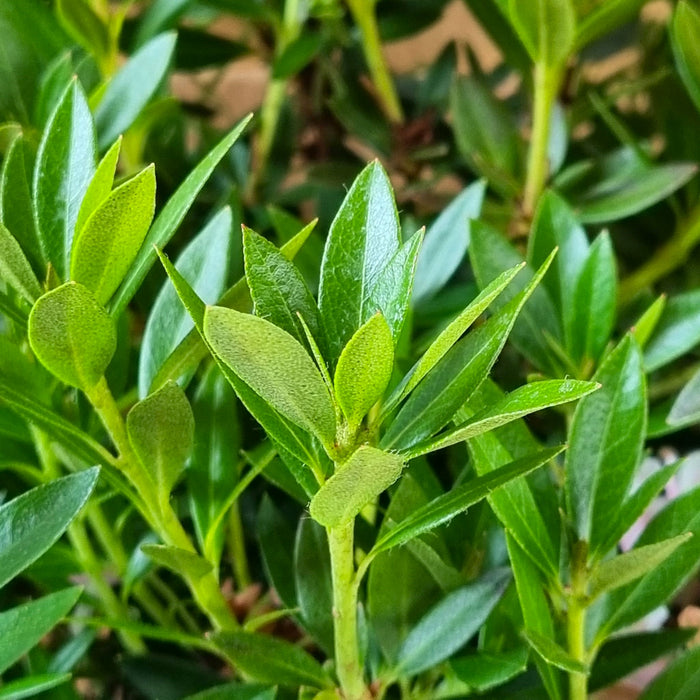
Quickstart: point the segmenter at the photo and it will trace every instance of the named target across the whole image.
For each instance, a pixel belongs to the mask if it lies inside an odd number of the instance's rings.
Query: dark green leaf
[[[482,652],[477,653],[451,660],[449,666],[451,675],[464,686],[464,692],[470,692],[483,693],[493,688],[503,684],[525,671],[528,658],[528,648],[524,646],[519,648],[495,654]]]
[[[261,685],[247,684],[243,685],[239,683],[232,682],[205,690],[194,695],[189,696],[184,700],[275,700],[277,692],[276,687],[269,687]]]
[[[640,700],[693,700],[697,695],[698,684],[700,684],[700,647],[695,647],[676,660],[651,683],[640,697]]]
[[[610,33],[625,23],[633,19],[644,4],[646,0],[608,0],[595,4],[587,13],[578,19],[576,30],[576,47],[580,49],[606,34]]]
[[[32,697],[68,682],[71,678],[70,674],[57,673],[55,674],[48,674],[34,675],[7,683],[0,690],[0,700],[21,700],[25,698]]]
[[[272,66],[272,80],[285,80],[300,72],[304,68],[312,61],[319,52],[322,46],[323,38],[321,32],[311,32],[309,33],[304,33],[294,41],[287,45],[284,49],[275,59]]]
[[[685,354],[700,342],[700,290],[693,290],[678,295],[668,300],[663,311],[660,319],[645,349],[644,358],[645,369],[650,372],[665,366],[677,358]]]
[[[56,12],[59,20],[69,35],[89,52],[99,57],[107,57],[111,49],[111,41],[108,27],[92,8],[89,2],[85,0],[57,0],[56,7]]]

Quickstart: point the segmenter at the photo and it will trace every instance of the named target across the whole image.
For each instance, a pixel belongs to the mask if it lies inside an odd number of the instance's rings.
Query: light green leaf
[[[0,646],[0,674],[5,671],[31,649],[63,618],[76,603],[82,590],[79,586],[59,591],[0,613],[0,633],[4,642]]]
[[[141,548],[143,552],[158,564],[167,568],[179,575],[191,580],[199,580],[208,574],[212,569],[212,565],[206,560],[194,552],[173,546],[152,544],[144,544]]]
[[[37,695],[67,682],[71,679],[71,675],[67,673],[50,673],[46,674],[35,675],[9,682],[0,688],[0,700],[21,700]]]
[[[363,170],[352,185],[331,226],[323,257],[319,295],[320,312],[328,335],[331,365],[335,363],[343,348],[358,328],[366,322],[378,310],[368,294],[400,247],[400,231],[397,211],[389,179],[379,162],[375,161]]]
[[[640,700],[694,700],[697,696],[697,692],[700,682],[700,647],[697,646],[678,658],[653,681],[640,696]]]
[[[230,208],[226,207],[214,216],[211,220],[184,249],[175,263],[175,267],[190,283],[196,294],[206,303],[215,303],[223,292],[228,274],[230,259],[232,216]],[[180,301],[174,287],[167,279],[153,305],[147,320],[140,349],[138,385],[141,398],[161,385],[153,380],[173,352],[193,329],[194,323]],[[184,376],[188,377],[195,368],[189,368]],[[178,375],[169,378],[175,380],[181,379]]]
[[[82,284],[93,292],[100,303],[106,305],[119,286],[135,259],[151,224],[155,207],[155,189],[156,185],[154,168],[153,164],[115,189],[96,209],[86,222],[73,244],[70,273],[72,279]]]
[[[401,456],[383,451],[364,444],[356,450],[348,460],[338,467],[337,472],[323,484],[310,502],[310,515],[324,527],[335,527],[351,520],[368,504],[398,479],[404,466],[404,461]]]
[[[0,588],[37,559],[53,545],[84,505],[95,486],[99,472],[99,468],[92,468],[51,482],[35,488],[24,494],[0,506]]]
[[[251,114],[238,123],[200,162],[191,172],[171,197],[155,220],[130,270],[111,303],[110,312],[115,318],[121,314],[143,281],[157,257],[156,249],[162,249],[172,237],[198,194],[218,164],[228,152],[241,134],[252,117]]]
[[[0,279],[15,289],[23,298],[32,304],[42,293],[42,289],[32,269],[19,244],[5,226],[0,223]]]
[[[566,380],[549,380],[534,382],[518,388],[494,405],[478,413],[468,421],[430,440],[414,446],[404,456],[409,459],[464,441],[540,410],[559,405],[581,398],[598,389],[599,385],[586,381]]]
[[[621,587],[639,578],[648,572],[661,566],[666,559],[681,545],[694,535],[687,533],[660,542],[638,547],[600,563],[593,571],[589,581],[590,588],[589,593],[590,597],[594,598],[601,594]]]
[[[700,342],[700,290],[692,290],[677,295],[668,300],[665,306],[660,319],[645,348],[644,359],[645,368],[649,373],[666,365],[685,354]]]
[[[644,349],[656,328],[664,311],[667,298],[665,294],[661,294],[645,311],[640,317],[638,321],[631,327],[630,332],[635,338],[640,348]]]
[[[60,22],[72,38],[89,52],[99,57],[104,57],[108,55],[111,49],[111,41],[108,28],[101,18],[95,12],[87,0],[57,0],[55,11]]]
[[[571,657],[561,646],[549,638],[533,630],[524,630],[523,635],[526,640],[538,654],[548,663],[554,666],[570,673],[579,673],[588,674],[588,666]]]
[[[296,688],[300,685],[322,688],[332,687],[332,683],[326,672],[316,660],[301,648],[281,639],[262,634],[241,632],[218,632],[212,635],[212,642],[238,669],[249,677],[264,683],[267,682]]]
[[[95,171],[96,150],[94,126],[86,98],[78,81],[74,79],[52,116],[44,132],[38,153],[34,171],[33,186],[36,225],[44,254],[53,265],[60,279],[64,280],[69,267],[72,242],[81,202]]]
[[[382,552],[403,544],[449,521],[505,484],[522,476],[526,475],[545,464],[562,451],[565,447],[561,446],[543,450],[533,455],[514,461],[456,487],[417,510],[381,536],[375,544],[369,556],[373,557]]]
[[[336,400],[347,420],[352,431],[357,429],[364,417],[383,395],[391,378],[394,361],[393,339],[391,331],[382,314],[378,313],[360,327],[350,339],[339,357],[334,377],[334,383]]]
[[[430,298],[447,283],[459,266],[467,250],[470,238],[469,220],[478,217],[481,210],[486,187],[485,181],[478,181],[465,188],[440,214],[426,232],[416,268],[413,295],[414,305]]]
[[[306,351],[292,336],[263,319],[233,310],[220,307],[208,307],[204,319],[204,334],[216,355],[242,380],[272,407],[293,423],[315,435],[328,447],[333,444],[335,437],[335,413],[328,390],[318,370]]]
[[[396,667],[402,675],[416,675],[442,662],[463,646],[478,631],[500,599],[512,575],[508,569],[495,569],[473,582],[449,594],[426,614],[411,631],[400,648]]]
[[[677,69],[688,92],[698,109],[700,110],[700,49],[697,38],[700,33],[700,11],[689,2],[682,0],[676,7],[671,25],[671,41]]]
[[[108,84],[95,111],[95,124],[97,129],[99,149],[104,149],[127,130],[155,94],[166,74],[175,47],[176,37],[175,32],[166,32],[155,37],[133,54],[127,62],[114,76]]]
[[[158,490],[161,500],[166,501],[184,469],[186,461],[192,451],[194,436],[194,419],[190,405],[182,389],[173,382],[169,382],[161,389],[136,404],[127,415],[126,426],[130,443],[143,467],[151,477]]]
[[[83,198],[75,225],[75,236],[79,236],[87,221],[93,213],[109,196],[112,190],[122,142],[121,135],[110,148],[99,163]]]
[[[568,512],[573,521],[579,539],[588,541],[593,549],[606,538],[620,506],[627,495],[641,457],[646,427],[646,386],[640,351],[633,338],[628,335],[606,359],[594,377],[602,386],[600,390],[581,400],[574,413],[565,465],[565,486]]]
[[[572,0],[534,0],[524,3],[517,0],[509,0],[509,12],[511,20],[521,40],[525,46],[533,61],[542,63],[548,66],[556,66],[564,63],[574,48],[576,25],[576,16]]]
[[[43,295],[35,304],[29,317],[28,334],[32,349],[43,365],[64,383],[83,389],[89,389],[97,384],[109,364],[116,349],[116,332],[112,320],[90,291],[78,283],[69,282]]]

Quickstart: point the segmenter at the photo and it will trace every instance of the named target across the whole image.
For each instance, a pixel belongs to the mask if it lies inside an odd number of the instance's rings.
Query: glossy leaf
[[[393,527],[378,539],[371,551],[371,557],[404,543],[448,522],[505,484],[513,480],[526,475],[545,464],[562,451],[564,447],[557,447],[547,449],[522,459],[517,460],[458,486],[419,509]]]
[[[358,328],[378,310],[372,302],[366,290],[371,290],[400,247],[400,232],[397,211],[388,177],[379,163],[375,161],[363,170],[351,187],[331,226],[323,257],[319,295],[319,307],[329,341],[330,359],[334,365],[343,348]]]
[[[184,469],[186,461],[192,451],[194,436],[194,420],[191,407],[183,391],[175,383],[171,382],[136,404],[127,415],[126,424],[129,441],[142,466],[157,487],[160,498],[165,502]]]
[[[588,541],[594,547],[605,538],[621,502],[625,499],[640,461],[646,426],[646,389],[641,354],[634,340],[628,335],[607,358],[594,377],[603,387],[579,402],[572,421],[565,470],[565,485],[568,510],[579,538]],[[622,433],[620,426],[626,426]]]
[[[232,214],[230,208],[223,208],[184,249],[175,263],[175,267],[191,285],[196,294],[206,303],[216,303],[225,288],[230,260]],[[153,387],[154,379],[168,358],[193,329],[194,323],[180,301],[174,287],[167,279],[157,297],[149,314],[142,341],[139,359],[139,396],[144,398]]]
[[[0,647],[0,674],[17,661],[39,642],[69,611],[76,603],[82,590],[79,586],[59,591],[0,613],[0,632],[3,638],[3,643]]]
[[[87,101],[79,83],[75,79],[66,92],[45,129],[36,159],[33,182],[34,209],[37,228],[43,252],[53,265],[59,277],[64,280],[69,267],[71,250],[75,227],[81,203],[95,170],[96,148],[94,127]]]
[[[99,149],[105,149],[120,135],[125,132],[152,98],[165,77],[175,47],[176,37],[174,33],[168,32],[156,36],[133,54],[127,62],[114,76],[108,84],[95,111],[95,123],[98,135]]]
[[[339,406],[348,421],[351,430],[356,430],[365,416],[383,395],[391,378],[394,362],[393,341],[391,331],[382,314],[378,313],[361,326],[350,339],[339,357],[334,377],[335,396]]]
[[[319,663],[304,650],[284,640],[265,635],[242,632],[219,632],[212,635],[212,642],[223,653],[247,676],[259,681],[294,687],[304,685],[320,688],[331,687],[330,679]]]
[[[533,61],[542,63],[548,66],[555,66],[565,62],[573,48],[575,39],[576,17],[572,0],[535,0],[529,3],[523,3],[516,0],[509,0],[508,8],[512,23]]]
[[[277,411],[295,424],[314,434],[326,445],[331,445],[335,438],[335,414],[329,393],[318,370],[304,348],[289,334],[261,318],[220,307],[208,307],[204,320],[204,334],[212,349],[228,367]]]
[[[5,226],[0,223],[0,279],[15,289],[27,302],[32,303],[42,294],[42,290],[27,259],[24,254],[19,244]]]
[[[447,283],[459,266],[468,248],[470,237],[469,220],[479,216],[485,192],[485,181],[479,181],[464,189],[440,214],[426,232],[416,268],[413,295],[414,305],[430,298]]]
[[[510,571],[506,569],[497,569],[486,574],[476,581],[449,594],[425,615],[411,631],[402,645],[398,655],[397,668],[402,674],[415,675],[443,661],[463,646],[479,629],[500,599],[510,579]]]
[[[28,334],[32,349],[43,365],[64,383],[83,389],[88,389],[96,385],[103,375],[116,349],[116,330],[110,317],[88,289],[75,282],[69,282],[43,295],[35,304],[29,317]]]
[[[190,173],[171,197],[155,220],[130,270],[112,302],[110,310],[113,316],[119,316],[136,292],[157,257],[156,249],[162,249],[174,234],[200,191],[218,164],[227,153],[245,128],[252,116],[248,116],[239,122],[200,162]]]
[[[695,647],[677,659],[654,680],[649,685],[640,697],[640,700],[692,700],[697,694],[697,689],[700,682],[700,647]]]
[[[119,286],[135,259],[144,240],[152,220],[155,207],[155,181],[154,166],[150,166],[118,187],[101,203],[87,220],[74,242],[71,260],[70,274],[72,279],[82,284],[93,292],[100,303],[106,305]]]
[[[99,469],[93,468],[76,474],[64,477],[35,488],[0,506],[0,588],[37,559],[53,545],[84,505],[96,484]]]
[[[404,466],[403,457],[369,446],[363,445],[325,482],[311,500],[310,513],[315,520],[325,527],[336,527],[353,519],[368,504],[398,479]]]
[[[676,7],[671,25],[671,40],[677,69],[689,94],[700,111],[700,49],[697,42],[697,37],[700,30],[700,11],[689,2],[682,0]]]

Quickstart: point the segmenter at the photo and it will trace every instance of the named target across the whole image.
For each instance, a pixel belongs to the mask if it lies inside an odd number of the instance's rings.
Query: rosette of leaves
[[[333,614],[308,611],[328,632],[326,647],[334,658],[336,679],[347,699],[369,698],[368,682],[375,681],[388,685],[401,678],[406,682],[457,651],[476,631],[503,592],[509,576],[501,568],[488,571],[479,579],[460,586],[407,636],[398,652],[383,660],[381,678],[369,678],[358,634],[358,596],[364,575],[378,555],[420,537],[465,511],[499,486],[513,481],[551,460],[563,447],[535,451],[486,476],[470,479],[396,523],[388,522],[365,555],[355,562],[355,520],[374,522],[378,500],[400,480],[410,460],[477,436],[533,412],[580,398],[597,389],[595,383],[572,380],[537,382],[519,388],[463,422],[454,419],[487,378],[521,310],[552,262],[553,252],[526,286],[486,322],[468,330],[522,269],[519,264],[496,279],[444,329],[413,367],[401,376],[395,372],[394,352],[405,324],[422,231],[402,242],[392,190],[382,166],[373,162],[356,179],[333,222],[324,251],[318,304],[295,267],[272,243],[244,228],[246,278],[256,313],[251,314],[219,306],[206,307],[166,258],[165,267],[212,355],[246,407],[266,431],[277,451],[305,494],[317,537],[327,540]],[[275,655],[274,641],[252,634],[221,632],[213,640],[245,672],[260,680],[270,680],[267,658]],[[454,605],[460,606],[459,619],[437,645],[441,619],[454,613]],[[370,628],[379,622],[370,617],[364,623]]]

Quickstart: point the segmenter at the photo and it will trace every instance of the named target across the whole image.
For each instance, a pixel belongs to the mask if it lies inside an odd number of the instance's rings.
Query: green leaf
[[[645,367],[648,372],[654,371],[666,365],[685,354],[700,342],[700,290],[692,290],[675,296],[668,300],[658,323],[645,349],[644,360]]]
[[[681,545],[691,537],[693,533],[686,533],[654,544],[638,547],[600,563],[593,571],[589,581],[590,588],[589,595],[594,598],[601,594],[621,587],[639,578],[648,572],[662,565],[665,560]]]
[[[243,685],[236,682],[231,682],[208,689],[194,695],[189,696],[184,700],[275,700],[277,693],[277,688],[254,684],[247,684]]]
[[[620,505],[628,494],[637,467],[640,462],[646,427],[646,389],[641,354],[633,338],[628,335],[606,359],[594,377],[602,386],[600,390],[581,400],[575,411],[570,430],[570,435],[565,467],[565,487],[568,512],[573,521],[579,539],[588,541],[593,549],[605,539]]]
[[[174,234],[200,191],[218,164],[234,144],[252,117],[250,114],[238,123],[202,160],[191,172],[171,197],[155,220],[135,261],[111,304],[111,314],[116,318],[124,310],[142,282],[157,257],[156,249],[162,249]]]
[[[511,576],[509,569],[496,569],[486,574],[479,579],[449,594],[426,614],[411,631],[400,648],[397,663],[397,670],[403,675],[416,675],[445,660],[463,646],[470,638],[476,634],[502,596]]]
[[[695,647],[681,656],[652,681],[640,697],[640,700],[693,700],[697,695],[698,684],[700,684],[700,647]]]
[[[554,256],[550,256],[547,262],[541,267],[528,286],[485,323],[454,345],[423,380],[408,399],[386,431],[381,443],[382,448],[406,450],[434,433],[445,425],[485,379],[496,361],[522,308],[546,272]]]
[[[666,294],[661,294],[646,310],[640,317],[638,321],[631,327],[630,331],[637,341],[640,347],[644,350],[657,326],[664,311],[667,299]]]
[[[76,60],[77,51],[69,50],[56,56],[41,76],[37,99],[34,108],[34,122],[43,129],[46,125],[64,93],[68,88],[77,71]]]
[[[700,371],[695,373],[685,385],[675,400],[666,420],[669,425],[676,426],[682,426],[686,424],[700,420]]]
[[[491,653],[479,652],[451,660],[449,664],[449,675],[465,686],[463,691],[473,693],[482,693],[501,685],[524,672],[527,666],[528,656],[528,648],[524,646],[519,648],[498,653]]]
[[[36,160],[33,182],[33,189],[36,223],[44,255],[53,265],[59,277],[64,280],[69,267],[71,250],[75,227],[81,203],[95,170],[96,148],[94,127],[87,101],[79,83],[74,79],[52,116],[44,132]]]
[[[284,573],[288,577],[292,573],[302,625],[323,649],[325,653],[332,655],[334,647],[334,635],[333,596],[330,557],[326,530],[313,520],[304,515],[299,519],[294,546],[294,557],[292,567]]]
[[[399,478],[404,466],[404,461],[401,456],[383,451],[364,444],[356,450],[321,487],[311,501],[309,510],[312,517],[324,527],[335,527],[351,520],[368,504]]]
[[[419,444],[409,450],[405,456],[410,459],[466,440],[499,427],[536,411],[570,402],[583,397],[598,389],[599,385],[586,381],[566,380],[549,380],[534,382],[518,388],[494,405],[481,411],[468,421],[428,441]]]
[[[453,116],[453,128],[456,144],[461,154],[472,170],[484,177],[500,192],[511,195],[516,189],[521,166],[522,143],[510,109],[494,95],[490,86],[479,76],[457,76],[450,92],[450,109]]]
[[[671,41],[677,70],[688,92],[696,106],[700,111],[700,49],[697,42],[697,37],[700,30],[700,11],[689,2],[682,0],[676,7],[671,24]]]
[[[144,553],[158,564],[165,567],[182,576],[184,576],[191,580],[199,580],[208,574],[212,569],[212,565],[202,557],[194,552],[179,548],[174,546],[151,544],[145,544],[140,547]]]
[[[96,210],[111,194],[121,147],[122,140],[121,135],[110,148],[99,163],[83,198],[75,225],[75,235],[79,236],[89,218]]]
[[[173,32],[166,32],[155,37],[133,54],[127,62],[114,76],[108,84],[95,111],[95,123],[98,135],[98,145],[101,150],[105,149],[127,130],[155,94],[166,74],[175,46],[177,35]]]
[[[220,307],[209,307],[206,311],[204,321],[204,334],[212,349],[233,372],[274,409],[293,423],[315,435],[327,446],[333,445],[335,437],[335,414],[328,390],[317,368],[303,347],[289,334],[263,319],[233,310]]]
[[[526,3],[518,2],[518,0],[509,0],[509,14],[513,25],[533,61],[550,66],[557,66],[563,64],[574,48],[576,25],[576,14],[571,0],[536,0]]]
[[[129,441],[140,462],[156,486],[161,500],[166,501],[184,469],[186,461],[192,450],[194,438],[194,419],[190,405],[182,389],[173,382],[169,382],[161,389],[145,398],[134,406],[127,415],[126,424]]]
[[[285,80],[298,73],[310,63],[320,51],[324,39],[320,32],[313,32],[303,34],[287,45],[284,49],[275,59],[272,66],[272,80]]]
[[[46,261],[38,235],[34,215],[32,197],[32,174],[34,162],[34,153],[26,138],[21,136],[14,140],[4,159],[0,176],[0,220],[10,230],[37,271],[42,270]]]
[[[108,27],[92,8],[89,2],[85,0],[57,0],[55,11],[61,24],[72,38],[89,52],[99,57],[105,57],[109,55],[111,48],[111,41]]]
[[[4,672],[38,643],[69,611],[76,603],[82,591],[81,587],[73,587],[46,596],[0,613],[0,632],[4,641],[0,647],[0,673]]]
[[[400,231],[397,211],[389,179],[379,162],[375,161],[363,170],[352,185],[331,226],[323,257],[319,295],[319,305],[324,325],[328,334],[331,363],[334,365],[343,348],[358,328],[362,325],[378,310],[368,294],[400,247]]]
[[[614,326],[616,306],[616,267],[614,254],[608,233],[603,231],[596,239],[591,247],[586,260],[575,283],[575,290],[571,301],[573,313],[566,318],[568,325],[565,329],[570,354],[582,363],[598,360],[608,342]]]
[[[536,652],[540,656],[549,664],[561,669],[570,673],[588,673],[588,666],[573,658],[558,644],[547,637],[533,630],[524,630],[523,636]]]
[[[543,450],[533,455],[512,462],[458,486],[420,508],[393,527],[378,539],[371,551],[371,557],[407,542],[448,522],[458,514],[463,512],[505,484],[530,473],[548,462],[565,448],[561,446]]]
[[[134,41],[135,48],[139,48],[150,39],[160,32],[175,25],[177,21],[188,8],[192,0],[154,0],[154,2],[150,3],[140,18]]]
[[[5,226],[0,223],[0,279],[15,289],[28,302],[33,303],[42,293],[41,287],[32,269],[19,244]]]
[[[607,687],[627,676],[637,669],[641,668],[683,646],[693,637],[696,629],[665,629],[661,631],[637,633],[614,637],[605,643],[599,651],[593,664],[589,681],[589,688],[591,692]]]
[[[390,329],[381,313],[377,313],[358,329],[350,339],[339,357],[334,377],[335,396],[339,406],[347,419],[351,430],[355,431],[369,411],[382,397],[390,381],[394,363],[394,354],[392,334]]]
[[[29,317],[28,334],[32,349],[43,365],[64,383],[83,389],[91,389],[101,379],[116,350],[116,330],[110,317],[88,289],[75,282],[69,282],[43,295],[35,304]]]
[[[71,679],[71,675],[67,673],[49,673],[47,674],[34,675],[7,683],[0,688],[0,700],[20,700],[37,695],[67,682]]]
[[[301,648],[280,639],[261,634],[241,632],[218,632],[212,635],[212,642],[245,675],[258,681],[294,687],[304,685],[320,688],[333,687],[330,679],[320,664],[311,656]]]
[[[230,208],[226,207],[220,211],[184,249],[175,263],[175,267],[192,286],[197,295],[206,303],[216,303],[225,288],[230,262],[232,215]],[[138,385],[140,398],[146,396],[152,388],[160,388],[154,380],[169,357],[193,329],[194,323],[180,301],[174,287],[167,279],[153,305],[148,317],[140,349]]]
[[[576,48],[580,49],[601,37],[612,32],[619,27],[635,18],[646,0],[606,0],[605,2],[597,3],[585,14],[578,18],[576,30]]]
[[[608,617],[598,635],[600,639],[612,631],[628,626],[671,599],[690,577],[697,568],[700,557],[700,489],[695,489],[676,498],[651,520],[635,545],[637,548],[679,536],[685,533],[692,533],[693,537],[682,547],[680,547],[665,561],[663,566],[652,570],[641,578],[611,593],[606,602]]]
[[[413,294],[414,305],[434,296],[449,280],[460,265],[469,245],[470,229],[469,220],[478,217],[481,209],[487,184],[482,180],[472,184],[466,188],[445,208],[428,229],[419,255],[415,275]]]
[[[72,279],[82,284],[93,292],[100,303],[105,306],[124,278],[136,257],[151,224],[155,207],[155,190],[156,186],[154,166],[152,165],[115,189],[88,219],[73,243],[70,274]]]
[[[53,545],[84,505],[95,486],[99,472],[99,468],[92,468],[73,475],[67,476],[35,488],[11,501],[0,506],[0,588],[37,559]]]
[[[269,321],[293,336],[302,344],[306,344],[306,338],[297,314],[301,316],[309,328],[313,337],[324,347],[325,341],[321,329],[318,308],[299,270],[277,247],[244,225],[243,230],[243,243],[246,277],[256,315]]]
[[[465,332],[481,315],[523,267],[524,262],[502,273],[494,280],[445,328],[405,376],[393,392],[383,407],[383,413],[388,414],[404,399],[435,366]]]

